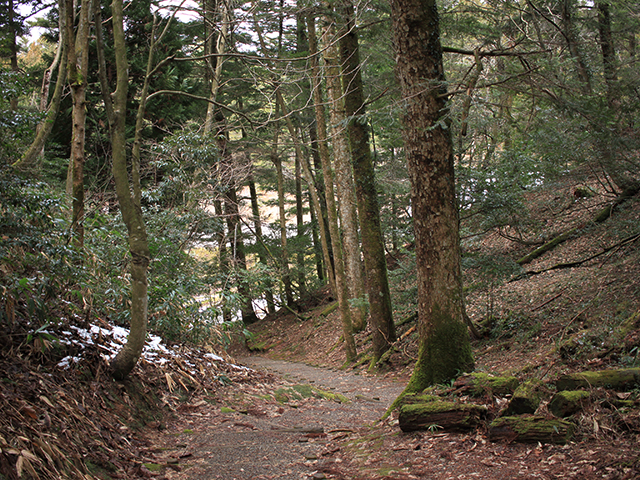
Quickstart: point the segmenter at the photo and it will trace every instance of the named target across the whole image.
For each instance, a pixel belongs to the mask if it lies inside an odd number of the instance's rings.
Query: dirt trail
[[[175,480],[218,479],[225,480],[292,479],[326,478],[316,471],[318,460],[327,449],[330,441],[343,433],[362,430],[380,418],[390,404],[403,389],[403,385],[392,381],[345,372],[313,367],[307,365],[252,356],[238,359],[238,363],[260,372],[269,372],[277,375],[277,381],[259,390],[246,386],[241,393],[234,392],[227,405],[237,411],[229,411],[219,403],[213,404],[202,401],[185,407],[177,421],[167,427],[167,433],[160,438],[158,449],[165,457],[156,459],[157,463],[169,465],[165,470],[165,478]],[[334,393],[340,393],[349,399],[349,403],[341,403],[323,398],[304,398],[281,403],[270,397],[276,389],[307,384]]]

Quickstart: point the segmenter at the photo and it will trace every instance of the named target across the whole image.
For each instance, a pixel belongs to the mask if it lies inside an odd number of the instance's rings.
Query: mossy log
[[[582,410],[590,401],[590,394],[583,390],[566,390],[555,393],[548,406],[550,412],[557,417],[568,417]]]
[[[460,377],[454,382],[453,387],[459,393],[467,393],[473,396],[478,397],[485,395],[503,395],[512,394],[519,385],[519,381],[516,377],[510,376],[493,376],[483,373],[471,373],[473,374],[464,375]]]
[[[515,391],[504,413],[504,416],[518,415],[523,414],[534,414],[540,403],[542,395],[541,388],[541,381],[534,379],[521,384]]]
[[[402,431],[407,432],[420,430],[439,429],[450,431],[465,432],[473,429],[477,427],[487,415],[487,409],[485,406],[441,401],[434,401],[426,403],[410,404],[404,405],[400,408],[399,421],[399,425]]]
[[[587,371],[578,373],[562,375],[557,379],[556,384],[558,391],[569,390],[575,390],[587,388],[596,388],[601,387],[621,391],[631,390],[640,386],[640,368],[630,368],[626,369],[616,369],[597,371]]]
[[[423,393],[421,394],[408,394],[403,397],[400,406],[405,405],[425,403],[428,403],[442,400],[442,398],[436,395],[425,394]]]
[[[540,416],[525,415],[521,416],[500,417],[491,423],[489,429],[489,440],[493,442],[502,441],[524,443],[541,443],[564,444],[571,440],[574,430],[574,426],[572,423],[558,419],[550,419]]]
[[[583,231],[586,225],[581,225],[559,235],[515,262],[519,265],[524,265],[543,255],[545,253],[553,249],[573,236]],[[637,194],[640,188],[640,184],[634,184],[623,191],[613,202],[613,203],[602,209],[594,216],[591,222],[596,223],[602,223],[610,217],[614,208]]]
[[[337,309],[339,305],[337,301],[330,304],[321,311],[320,315],[324,317],[326,317],[332,313]]]

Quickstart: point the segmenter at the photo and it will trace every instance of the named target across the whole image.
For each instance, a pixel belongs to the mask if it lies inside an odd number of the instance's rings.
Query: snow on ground
[[[93,324],[87,329],[73,325],[69,326],[69,330],[62,331],[57,341],[65,345],[73,345],[80,348],[81,352],[75,355],[68,355],[58,362],[57,367],[67,370],[71,365],[79,362],[82,357],[82,350],[91,345],[98,345],[103,351],[100,355],[108,362],[113,359],[126,342],[130,331],[126,328],[106,324],[103,327]],[[177,358],[181,358],[183,363],[190,367],[196,367],[190,361],[185,358],[184,352],[175,347],[165,345],[159,336],[148,333],[146,342],[141,357],[148,362],[163,365]],[[223,357],[210,353],[203,353],[201,357],[217,362],[227,362]],[[232,368],[242,370],[251,370],[246,367],[230,364]],[[42,330],[39,332],[52,336],[51,332]]]

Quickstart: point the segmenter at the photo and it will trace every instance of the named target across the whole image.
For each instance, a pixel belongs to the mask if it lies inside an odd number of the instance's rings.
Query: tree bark
[[[145,343],[148,307],[147,284],[147,270],[150,260],[150,256],[145,225],[140,204],[135,203],[127,170],[126,145],[126,120],[128,77],[128,66],[123,21],[123,0],[112,0],[112,19],[117,76],[116,89],[112,96],[113,100],[113,114],[110,118],[113,164],[113,171],[116,187],[116,191],[123,219],[128,229],[129,245],[132,260],[130,269],[131,277],[131,324],[127,342],[114,358],[111,364],[113,377],[117,379],[125,379],[138,362]],[[103,92],[106,101],[111,101],[109,92]]]
[[[345,103],[355,182],[358,212],[360,222],[362,246],[366,276],[366,286],[369,299],[373,339],[373,352],[374,362],[383,354],[396,339],[396,335],[393,317],[384,245],[374,167],[369,141],[369,132],[367,128],[357,31],[355,29],[353,4],[348,0],[344,0],[343,15],[346,21],[346,31],[341,34],[340,48],[343,71],[342,78],[345,94]]]
[[[13,164],[13,167],[20,168],[26,168],[35,164],[37,157],[43,153],[45,144],[53,128],[59,109],[62,97],[63,90],[67,75],[67,57],[65,19],[65,0],[58,0],[60,33],[58,52],[52,64],[45,73],[45,77],[41,94],[41,111],[46,111],[45,119],[37,126],[36,135],[31,145],[19,160]],[[51,100],[48,99],[49,89],[48,81],[53,73],[57,68],[58,72],[56,83]]]
[[[251,202],[253,221],[258,252],[258,257],[261,264],[268,265],[267,255],[265,253],[262,225],[255,181],[252,173],[248,180]],[[265,297],[267,305],[267,313],[272,314],[276,313],[274,298],[272,289],[274,285],[269,280],[266,286]]]
[[[72,223],[71,228],[74,233],[74,243],[81,248],[84,243],[84,230],[83,226],[84,214],[84,176],[85,146],[86,108],[86,96],[89,54],[88,50],[90,19],[92,11],[91,4],[92,0],[82,0],[77,30],[74,35],[74,23],[75,13],[73,0],[66,0],[65,9],[66,21],[65,19],[68,78],[73,102],[71,152],[69,168],[71,182],[72,204]]]
[[[405,113],[403,134],[412,190],[412,202],[416,247],[418,289],[419,357],[405,393],[417,392],[432,384],[445,382],[474,367],[467,328],[464,321],[459,242],[459,222],[455,189],[451,132],[448,126],[447,110],[437,8],[435,0],[392,0],[391,5],[397,64],[397,74],[401,88]]]
[[[364,289],[363,270],[358,232],[358,221],[356,209],[356,200],[352,169],[350,162],[349,140],[345,126],[347,120],[345,112],[341,79],[340,62],[337,41],[336,28],[332,17],[325,16],[326,27],[322,39],[325,76],[329,101],[331,133],[335,174],[335,184],[339,207],[340,223],[342,234],[343,255],[345,266],[345,272],[349,293],[349,299],[359,301],[360,305],[351,305],[351,315],[354,331],[362,331],[366,326],[366,310],[363,304],[364,296]]]
[[[277,122],[274,127],[275,130],[271,155],[271,160],[276,169],[278,197],[279,217],[281,248],[281,267],[283,287],[284,287],[285,299],[287,306],[292,307],[294,302],[289,266],[288,240],[287,237],[286,201],[284,185],[284,175],[282,165],[282,160],[278,152],[279,127]]]
[[[333,184],[333,174],[331,167],[327,142],[326,124],[320,86],[320,73],[315,54],[317,50],[317,43],[315,31],[315,19],[309,15],[308,20],[309,39],[311,56],[312,77],[318,136],[318,142],[319,152],[322,164],[331,242],[333,251],[335,282],[335,291],[338,301],[343,328],[343,335],[345,342],[346,362],[354,361],[357,355],[353,333],[350,307],[348,301],[349,292],[346,282],[344,260],[342,254],[342,243],[338,227],[337,214]],[[311,176],[309,171],[306,175]]]
[[[591,77],[584,61],[584,58],[580,51],[578,43],[578,39],[573,19],[574,0],[563,0],[561,13],[563,25],[564,34],[570,54],[576,65],[578,76],[583,94],[588,95],[592,93]]]

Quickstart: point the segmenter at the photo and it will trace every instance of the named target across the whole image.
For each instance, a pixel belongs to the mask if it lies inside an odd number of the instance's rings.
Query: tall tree
[[[349,300],[359,300],[359,302],[350,302],[352,322],[355,331],[362,331],[366,326],[365,308],[362,301],[364,296],[364,286],[363,271],[358,233],[358,220],[356,210],[355,189],[353,183],[353,173],[351,167],[348,135],[345,126],[346,118],[341,80],[341,71],[334,15],[324,15],[324,21],[326,25],[322,38],[324,44],[323,49],[324,69],[327,89],[331,136],[333,165],[335,174],[335,184],[342,237],[343,252],[341,252],[344,259],[346,280],[349,288]]]
[[[358,35],[356,30],[354,8],[350,0],[343,0],[341,11],[345,29],[340,35],[340,50],[342,66],[342,78],[345,94],[345,109],[348,120],[349,137],[353,167],[353,174],[355,178],[358,212],[360,222],[362,246],[367,281],[366,285],[370,304],[373,344],[373,365],[396,339],[388,280],[386,260],[373,162],[369,141],[369,133],[367,127],[360,59]]]
[[[84,208],[84,174],[85,152],[85,130],[87,113],[86,106],[86,98],[89,58],[89,40],[90,20],[93,12],[92,5],[92,0],[82,0],[80,4],[79,21],[75,29],[75,0],[66,0],[64,12],[66,16],[64,24],[66,31],[67,69],[73,104],[71,152],[67,188],[72,194],[72,229],[75,235],[75,241],[77,245],[82,246],[84,242],[84,230],[83,226]]]
[[[114,358],[111,364],[113,377],[117,379],[125,379],[138,362],[145,343],[148,317],[147,271],[150,260],[150,253],[145,224],[140,203],[135,200],[141,198],[132,192],[140,192],[139,175],[137,184],[130,182],[128,172],[126,130],[127,96],[129,79],[123,15],[123,0],[112,0],[112,20],[113,46],[116,64],[116,88],[112,95],[109,91],[105,68],[104,47],[100,40],[102,36],[100,15],[96,21],[100,67],[101,87],[110,124],[113,164],[113,172],[120,209],[128,232],[129,247],[132,259],[130,266],[131,280],[131,300],[130,331],[127,342]]]
[[[418,288],[419,355],[413,374],[404,393],[417,392],[432,384],[446,381],[474,367],[469,336],[464,320],[459,241],[459,221],[455,190],[452,140],[449,125],[437,7],[435,0],[392,0],[391,7],[397,66],[397,75],[401,88],[405,115],[403,133],[408,167],[412,188],[412,203],[416,248]]]
[[[357,355],[353,332],[350,307],[348,302],[349,292],[346,280],[342,243],[338,227],[337,210],[335,199],[333,175],[327,142],[327,133],[325,116],[320,85],[320,72],[316,56],[317,46],[314,18],[311,14],[308,18],[309,39],[311,58],[313,87],[319,150],[322,165],[329,223],[329,227],[334,260],[335,287],[343,329],[343,336],[345,343],[346,361],[350,362],[354,361]],[[333,36],[333,27],[330,21],[325,24],[323,35],[330,48],[336,49],[330,46],[330,40]],[[310,170],[307,166],[306,177],[311,177]],[[309,189],[313,184],[309,182]]]

